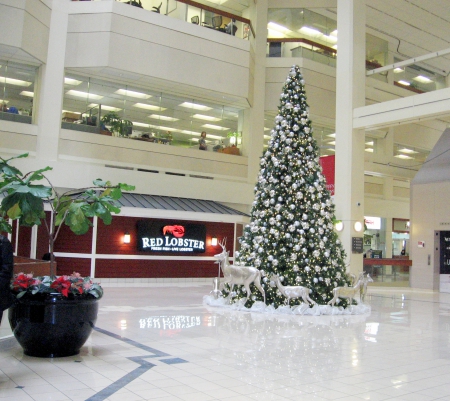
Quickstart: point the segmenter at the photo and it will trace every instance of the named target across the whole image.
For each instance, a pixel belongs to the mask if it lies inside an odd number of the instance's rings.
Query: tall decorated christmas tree
[[[350,284],[345,273],[345,253],[334,229],[335,216],[333,203],[325,181],[319,161],[318,147],[313,137],[304,87],[304,81],[298,66],[292,66],[281,94],[279,110],[267,149],[260,160],[260,170],[255,190],[255,199],[252,207],[250,224],[245,227],[243,235],[240,239],[241,251],[236,253],[235,264],[253,266],[262,271],[264,288],[266,295],[266,304],[276,307],[285,304],[285,299],[273,280],[276,274],[283,286],[304,286],[311,290],[310,296],[316,303],[324,305],[333,298],[333,289],[338,286],[345,286]],[[257,300],[262,301],[261,293],[253,286],[247,303],[247,307]],[[232,295],[238,299],[247,297],[244,288],[240,287]],[[303,299],[291,299],[290,306],[300,304]],[[342,300],[337,306],[347,306],[346,300]]]

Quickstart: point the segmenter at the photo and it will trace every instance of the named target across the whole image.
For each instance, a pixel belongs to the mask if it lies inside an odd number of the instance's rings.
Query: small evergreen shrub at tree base
[[[260,160],[260,170],[255,190],[255,199],[252,206],[251,221],[245,228],[240,240],[241,250],[235,254],[235,264],[253,266],[261,270],[263,274],[263,285],[266,295],[266,304],[278,307],[285,304],[285,298],[275,284],[273,275],[278,275],[283,286],[303,286],[311,289],[310,298],[320,305],[326,305],[333,297],[333,289],[338,286],[351,285],[345,273],[345,251],[334,229],[335,211],[330,193],[326,188],[326,184],[319,161],[318,147],[313,137],[304,87],[304,81],[298,66],[292,66],[283,88],[280,98],[279,110],[267,149]],[[224,296],[230,295],[235,301],[246,297],[245,290],[241,285],[232,295],[225,287]],[[253,286],[246,307],[250,306],[256,301],[263,301],[260,292]],[[290,299],[290,306],[301,304],[302,299]],[[347,302],[343,298],[337,306],[347,307]]]

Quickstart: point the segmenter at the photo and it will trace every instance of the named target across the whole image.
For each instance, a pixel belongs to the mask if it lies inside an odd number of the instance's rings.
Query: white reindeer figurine
[[[363,302],[365,301],[365,297],[367,290],[368,283],[373,282],[373,280],[368,273],[363,277],[363,283],[361,287],[360,288],[360,298],[361,302]]]
[[[286,304],[289,305],[290,299],[293,298],[302,298],[303,302],[313,304],[317,303],[308,296],[312,292],[309,288],[302,286],[283,286],[277,274],[273,274],[271,277],[280,291],[286,298]]]
[[[261,285],[261,272],[256,268],[251,266],[231,265],[229,263],[229,254],[226,250],[225,246],[225,242],[219,244],[222,248],[222,252],[214,256],[219,264],[224,276],[224,282],[230,284],[230,294],[232,293],[235,285],[243,285],[246,290],[246,296],[245,303],[250,295],[250,284],[252,283],[256,286],[263,296],[265,302],[266,301],[265,292]]]
[[[364,285],[364,273],[360,273],[356,282],[353,287],[335,287],[333,290],[333,298],[327,303],[334,306],[338,298],[349,298],[349,305],[352,305],[352,302],[356,294],[360,291],[360,287]],[[358,304],[362,301],[358,301],[357,300]]]

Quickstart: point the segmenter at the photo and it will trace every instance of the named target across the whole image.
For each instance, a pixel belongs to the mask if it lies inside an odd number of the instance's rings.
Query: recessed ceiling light
[[[336,136],[336,133],[331,133],[333,134],[329,134],[326,136],[333,138],[337,137]]]
[[[150,126],[150,124],[147,124],[139,122],[132,122],[133,126],[147,127],[148,129]]]
[[[369,141],[364,143],[367,145],[373,146],[374,145],[374,141]]]
[[[152,96],[147,94],[134,91],[132,91],[124,89],[120,89],[116,91],[115,92],[115,93],[126,96],[144,99],[148,99],[152,97]]]
[[[395,68],[393,70],[394,73],[399,73],[404,72],[404,69],[403,69],[399,67]]]
[[[226,127],[210,124],[205,124],[201,126],[207,128],[208,128],[216,130],[227,130],[231,129]]]
[[[20,96],[21,95],[29,97],[34,97],[34,92],[28,91],[24,91],[20,92]]]
[[[74,86],[78,85],[82,83],[83,82],[75,79],[74,79],[66,77],[64,79],[64,83],[68,85],[74,85]]]
[[[216,117],[209,116],[200,114],[194,114],[193,117],[197,119],[205,120],[210,121],[221,121],[221,119]]]
[[[368,152],[373,153],[374,151],[374,149],[372,148],[365,148],[365,151]]]
[[[413,157],[407,155],[401,154],[395,156],[394,157],[402,159],[413,159]]]
[[[74,96],[80,97],[97,100],[98,100],[104,97],[96,94],[79,91],[73,90],[69,90],[66,94]]]
[[[417,76],[412,79],[422,83],[426,83],[425,84],[433,82],[430,78],[420,75]]]
[[[310,36],[314,36],[315,37],[324,35],[319,30],[305,26],[298,31],[300,32]]]
[[[225,137],[210,134],[207,134],[207,139],[210,138],[208,139],[212,139],[223,140],[224,138]]]
[[[326,150],[331,152],[335,152],[335,149],[333,148],[327,148]]]
[[[330,36],[324,35],[323,34],[323,38],[328,41],[334,43],[338,42],[337,41],[337,37],[336,36],[328,35]]]
[[[329,141],[331,142],[327,142],[327,145],[334,145],[337,143],[334,141]]]
[[[266,135],[262,136],[264,137],[264,139],[270,140],[271,138],[271,136]]]
[[[161,107],[148,104],[141,103],[137,103],[132,106],[136,107],[146,109],[154,111],[164,111],[167,109]]]
[[[181,133],[190,135],[195,136],[199,136],[202,134],[199,132],[192,131],[186,130],[182,130]]]
[[[154,119],[166,121],[177,121],[180,119],[167,116],[162,115],[153,114],[148,116],[148,117]]]
[[[332,31],[330,34],[330,35],[335,36],[339,35],[338,34],[337,28],[336,30]]]
[[[288,32],[291,31],[291,30],[284,26],[270,21],[268,24],[268,28],[271,29],[278,31],[284,32]]]
[[[397,150],[400,152],[411,154],[415,154],[420,153],[411,149],[406,148],[402,148]]]
[[[102,103],[101,108],[102,110],[113,111],[118,111],[123,110],[120,108],[104,105]],[[96,108],[100,106],[97,104],[92,103],[87,106],[91,108]]]
[[[32,83],[32,82],[25,81],[11,78],[7,78],[2,76],[0,76],[0,83],[7,84],[9,84],[19,86],[23,86],[27,87],[33,84]]]
[[[179,106],[199,110],[205,111],[210,110],[213,108],[204,105],[188,102],[184,102],[179,105]]]
[[[410,83],[408,81],[400,80],[397,82],[401,84],[401,85],[410,86]]]

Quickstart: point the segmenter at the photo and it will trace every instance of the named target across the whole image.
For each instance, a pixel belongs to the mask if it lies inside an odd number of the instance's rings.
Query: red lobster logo
[[[163,235],[166,235],[166,233],[169,233],[173,235],[174,237],[179,238],[183,237],[185,233],[185,229],[183,226],[177,225],[173,225],[175,226],[164,226],[163,229]]]

